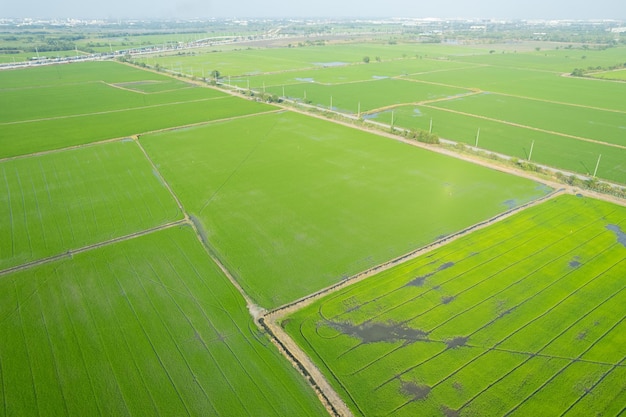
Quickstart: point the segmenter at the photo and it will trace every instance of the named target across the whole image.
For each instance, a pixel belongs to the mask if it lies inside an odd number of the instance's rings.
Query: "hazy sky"
[[[245,17],[430,17],[549,19],[626,19],[626,0],[438,0],[268,0],[55,0],[3,0],[0,9],[0,18],[23,17],[125,18],[180,18],[197,17],[202,18]]]

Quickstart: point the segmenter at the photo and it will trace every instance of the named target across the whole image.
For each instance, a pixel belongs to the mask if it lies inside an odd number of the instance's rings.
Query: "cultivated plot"
[[[335,283],[342,279],[546,194],[550,190],[534,182],[508,175],[367,133],[294,113],[284,112],[279,114],[261,115],[181,131],[142,136],[141,142],[185,207],[203,225],[206,240],[253,298],[264,306],[277,306]]]
[[[565,195],[528,209],[502,222],[476,232],[430,253],[400,265],[322,299],[283,320],[282,325],[323,370],[357,415],[504,416],[621,415],[626,403],[626,350],[624,341],[626,288],[623,278],[626,265],[626,208],[597,200]]]
[[[171,222],[182,218],[182,212],[147,160],[137,144],[132,141],[123,141],[0,162],[0,270],[62,253]]]
[[[326,412],[304,380],[283,358],[253,323],[243,299],[208,256],[191,227],[183,225],[75,255],[72,259],[65,259],[1,277],[0,283],[0,415],[7,416],[132,416],[152,415],[175,416],[231,416],[288,415],[319,416]]]
[[[147,132],[271,110],[270,106],[238,99],[208,88],[202,88],[158,74],[139,70],[119,63],[103,63],[96,68],[88,64],[77,64],[55,67],[61,80],[55,80],[47,66],[28,71],[29,78],[24,75],[18,76],[19,71],[0,71],[0,85],[5,85],[0,96],[0,106],[5,110],[0,117],[0,158],[72,146]],[[66,78],[84,65],[86,72],[74,80]],[[16,81],[16,86],[7,87],[6,83],[11,80]]]
[[[372,63],[376,62],[376,57],[385,60],[404,59],[410,57],[435,58],[458,55],[477,53],[486,53],[489,49],[459,46],[447,46],[423,44],[398,44],[378,43],[354,43],[318,46],[310,46],[279,48],[261,48],[230,51],[218,51],[214,48],[209,48],[194,56],[180,56],[176,55],[153,57],[147,57],[140,60],[150,65],[157,63],[163,68],[171,71],[189,74],[199,77],[207,75],[215,69],[225,76],[257,75],[262,73],[308,69],[332,68],[337,66],[363,62],[364,56],[369,56]]]
[[[504,154],[525,161],[529,159],[534,162],[589,175],[593,174],[600,156],[602,162],[598,165],[597,176],[603,178],[626,184],[626,147],[618,147],[603,143],[537,129],[530,126],[524,127],[502,120],[496,120],[482,116],[448,111],[431,105],[411,105],[369,114],[364,117],[383,123],[390,124],[393,118],[395,126],[411,129],[428,131],[432,127],[432,131],[443,138],[454,138],[455,141]]]

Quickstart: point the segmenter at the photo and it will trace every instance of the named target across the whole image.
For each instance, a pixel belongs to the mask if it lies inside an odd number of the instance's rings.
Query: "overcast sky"
[[[626,19],[626,0],[437,0],[279,0],[97,0],[3,0],[0,9],[0,18],[38,17],[113,18],[171,18],[290,17],[393,17],[490,18],[537,19]]]

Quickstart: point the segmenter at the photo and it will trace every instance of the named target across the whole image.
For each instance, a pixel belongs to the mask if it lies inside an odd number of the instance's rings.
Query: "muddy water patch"
[[[442,271],[451,267],[455,265],[455,263],[453,262],[446,262],[441,265],[433,272],[425,274],[426,275],[419,276],[408,282],[405,286],[412,286],[421,287],[425,284],[426,279],[436,274],[437,272]]]
[[[607,229],[615,233],[617,237],[618,242],[623,246],[626,247],[626,233],[622,230],[620,226],[612,224],[606,226]]]
[[[581,266],[580,258],[579,256],[575,256],[569,263],[569,266],[572,268],[577,268],[580,266]]]
[[[431,387],[427,385],[419,384],[415,382],[411,381],[402,381],[401,383],[400,392],[404,395],[410,397],[413,401],[422,400],[426,398],[431,391]]]
[[[329,322],[329,325],[335,329],[347,335],[355,337],[359,339],[364,343],[386,342],[391,343],[402,341],[408,343],[424,340],[427,340],[428,333],[419,329],[414,329],[409,327],[404,324],[391,322],[383,323],[370,322],[359,325],[355,325],[351,323],[343,322]]]

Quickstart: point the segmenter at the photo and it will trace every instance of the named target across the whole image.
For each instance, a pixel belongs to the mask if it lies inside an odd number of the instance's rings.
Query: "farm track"
[[[142,110],[154,108],[167,107],[171,105],[175,105],[184,104],[204,102],[224,99],[225,97],[212,97],[214,98],[209,98],[167,103],[136,107],[88,113],[78,114],[45,118],[24,120],[20,121],[6,122],[0,123],[0,126],[32,123],[46,121],[60,120],[84,117],[98,115],[110,114],[128,112],[126,111]]]
[[[176,221],[167,223],[158,226],[100,242],[75,249],[70,249],[63,253],[29,262],[0,271],[0,277],[11,273],[29,269],[33,267],[64,259],[71,259],[73,255],[83,253],[94,249],[129,240],[142,236],[150,234],[158,231],[191,223],[188,219],[183,219]]]
[[[276,113],[283,111],[282,109],[268,111],[238,116],[234,116],[218,119],[199,122],[190,124],[182,125],[143,132],[138,134],[121,137],[102,140],[81,144],[66,147],[21,155],[12,156],[0,158],[0,163],[7,161],[34,157],[62,152],[70,150],[100,145],[119,141],[130,140],[135,136],[139,137],[146,135],[172,131],[207,125],[214,123],[218,123],[251,117],[258,115]]]

